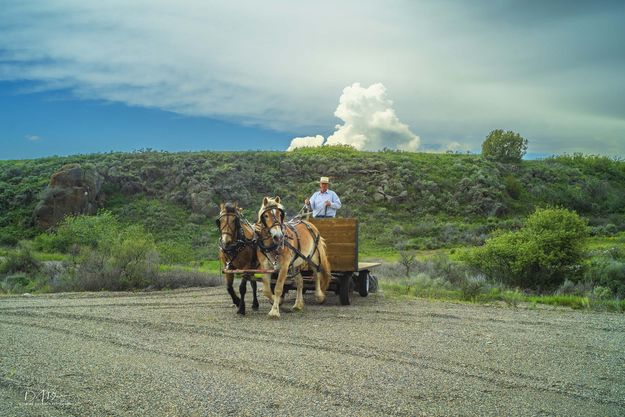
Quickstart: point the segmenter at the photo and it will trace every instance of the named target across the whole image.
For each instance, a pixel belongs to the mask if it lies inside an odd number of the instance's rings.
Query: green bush
[[[597,256],[589,262],[584,272],[584,281],[606,288],[619,297],[625,297],[625,259],[611,257],[608,253],[608,257]]]
[[[66,218],[56,232],[38,239],[38,245],[71,253],[75,267],[69,270],[67,275],[59,285],[60,290],[122,290],[144,288],[151,284],[158,272],[159,256],[153,236],[140,225],[124,225],[110,212],[104,211],[95,216],[75,216]]]
[[[55,232],[46,233],[39,236],[34,240],[39,249],[49,252],[59,252],[68,253],[74,244],[81,248],[95,248],[104,244],[109,244],[115,240],[117,236],[123,229],[122,225],[112,213],[102,210],[95,216],[84,215],[70,216],[66,217],[61,223]]]
[[[524,228],[518,231],[500,233],[486,241],[485,246],[462,252],[460,258],[492,279],[499,280],[509,285],[537,289],[554,288],[564,282],[565,278],[579,275],[584,254],[582,245],[584,239],[588,234],[588,229],[585,221],[572,211],[560,208],[550,208],[546,209],[537,209],[528,219]]]
[[[26,289],[31,281],[28,275],[21,272],[14,274],[10,274],[0,281],[0,288],[3,292],[10,293],[22,293],[27,291]]]
[[[28,274],[37,272],[41,268],[41,264],[35,258],[32,251],[32,245],[26,241],[20,241],[16,250],[9,251],[4,261],[0,263],[0,274],[5,274],[24,273]]]
[[[500,162],[519,162],[525,154],[527,149],[527,139],[523,138],[519,134],[512,131],[504,132],[501,128],[490,132],[486,138],[482,145],[482,153],[483,157]]]

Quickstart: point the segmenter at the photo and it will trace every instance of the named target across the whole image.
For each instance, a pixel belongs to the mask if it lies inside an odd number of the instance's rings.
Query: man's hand
[[[327,207],[331,206],[332,202],[331,204],[331,201],[327,200],[326,202],[325,200],[325,206]]]

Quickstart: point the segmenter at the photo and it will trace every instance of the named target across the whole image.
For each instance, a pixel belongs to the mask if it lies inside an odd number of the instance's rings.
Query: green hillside
[[[212,255],[207,247],[215,236],[212,220],[220,201],[237,200],[251,221],[264,195],[281,195],[290,216],[298,213],[304,199],[316,189],[319,176],[328,174],[332,179],[332,187],[342,199],[341,216],[354,216],[361,220],[361,244],[364,249],[429,249],[480,244],[496,228],[513,229],[518,227],[522,218],[539,206],[558,205],[574,210],[589,220],[595,234],[609,235],[625,229],[625,162],[597,156],[562,156],[516,164],[504,164],[487,161],[476,155],[438,154],[395,152],[361,152],[342,147],[327,147],[289,152],[216,152],[170,153],[149,151],[68,156],[19,161],[0,161],[0,244],[13,245],[22,239],[35,237],[40,232],[33,223],[33,212],[46,191],[51,175],[66,164],[79,163],[84,168],[94,168],[103,179],[101,208],[109,210],[122,221],[142,224],[155,236],[157,243],[168,250],[170,261],[179,255],[181,262]]]
[[[577,155],[514,163],[497,163],[475,155],[411,153],[394,151],[360,152],[347,147],[327,147],[286,152],[215,152],[171,153],[148,151],[69,156],[19,161],[0,161],[0,293],[167,288],[219,284],[215,219],[220,201],[236,200],[253,222],[263,197],[280,195],[291,218],[302,208],[303,200],[317,189],[319,176],[329,176],[344,205],[339,215],[360,219],[359,250],[364,259],[385,258],[378,272],[381,286],[388,296],[426,296],[478,301],[499,301],[514,305],[520,301],[625,311],[625,162],[604,157]],[[83,215],[63,217],[66,212]]]

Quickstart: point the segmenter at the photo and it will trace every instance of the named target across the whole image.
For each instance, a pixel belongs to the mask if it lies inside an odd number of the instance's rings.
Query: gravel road
[[[0,298],[0,416],[164,416],[367,415],[584,416],[625,416],[625,315],[574,311],[563,309],[530,309],[450,303],[424,300],[387,300],[381,293],[363,299],[355,295],[353,306],[340,306],[336,295],[330,295],[326,305],[316,306],[313,295],[307,293],[304,313],[290,313],[291,293],[279,321],[268,319],[269,303],[262,298],[260,310],[238,318],[223,287],[144,293],[89,293]]]

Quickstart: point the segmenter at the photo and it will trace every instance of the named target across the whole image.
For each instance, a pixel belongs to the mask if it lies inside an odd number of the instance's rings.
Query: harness
[[[262,237],[258,239],[257,244],[263,254],[276,268],[278,264],[279,254],[278,250],[286,247],[292,251],[295,255],[290,262],[288,269],[288,277],[290,278],[296,275],[299,271],[294,270],[294,263],[299,258],[303,259],[315,272],[322,272],[321,263],[315,264],[312,259],[315,254],[319,251],[318,244],[320,238],[320,234],[314,231],[309,223],[298,219],[293,219],[284,224],[284,210],[278,206],[270,206],[261,212],[260,218],[264,227],[261,231],[265,230],[269,232],[271,228],[279,226],[282,232],[283,236],[282,240],[278,242],[273,242],[269,245],[264,245]],[[301,250],[300,237],[295,227],[300,224],[303,224],[314,239],[313,249],[307,257]],[[273,212],[274,225],[269,229],[263,216],[267,211],[275,209],[279,210],[281,214],[280,223]],[[285,228],[291,231],[294,236],[290,236],[285,232]],[[289,240],[295,240],[296,245],[292,244]],[[272,261],[271,257],[275,258]]]
[[[231,236],[233,242],[228,245],[224,244],[221,238],[219,240],[219,246],[226,259],[226,269],[231,269],[231,265],[242,251],[247,247],[255,247],[258,241],[258,237],[253,226],[244,218],[243,218],[236,212],[227,211],[226,213],[222,214],[216,219],[216,223],[221,235],[225,234]],[[251,239],[246,238],[241,221],[242,220],[249,226],[253,233],[253,235]],[[230,222],[226,222],[222,228],[221,223],[221,218],[231,216],[235,216],[234,229],[230,226]],[[256,251],[252,250],[252,261],[254,264],[257,262]]]

